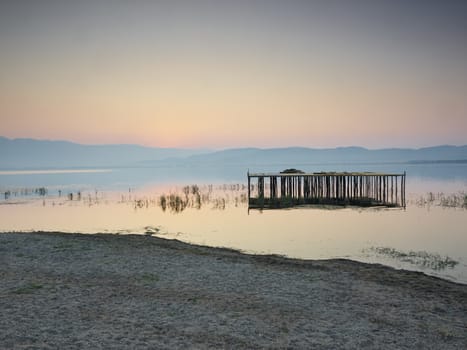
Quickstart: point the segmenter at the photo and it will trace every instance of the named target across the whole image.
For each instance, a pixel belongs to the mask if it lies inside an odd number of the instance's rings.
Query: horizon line
[[[72,140],[25,137],[11,137],[0,135],[0,139],[6,139],[12,141],[27,140],[41,142],[61,142],[84,146],[96,147],[105,146],[129,146],[153,149],[166,149],[189,150],[204,150],[214,152],[219,152],[231,150],[243,150],[247,149],[264,150],[293,149],[310,149],[323,150],[342,149],[357,148],[371,151],[386,150],[419,150],[428,148],[443,147],[463,147],[467,146],[467,143],[463,144],[436,144],[418,147],[398,146],[376,147],[368,147],[352,144],[354,145],[338,145],[330,147],[328,146],[308,146],[298,145],[276,146],[265,147],[253,146],[215,147],[204,146],[200,147],[177,147],[153,146],[135,143],[85,143]]]

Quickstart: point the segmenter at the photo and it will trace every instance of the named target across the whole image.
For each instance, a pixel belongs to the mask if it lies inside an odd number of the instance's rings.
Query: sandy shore
[[[400,271],[378,265],[371,265],[344,260],[304,261],[272,256],[245,255],[235,251],[195,246],[176,241],[144,236],[90,235],[52,233],[0,233],[0,349],[118,349],[233,348],[362,349],[467,349],[467,285],[460,285],[416,272]]]

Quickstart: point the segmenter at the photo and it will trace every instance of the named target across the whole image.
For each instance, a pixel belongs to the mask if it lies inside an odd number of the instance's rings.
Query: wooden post
[[[403,207],[406,208],[406,200],[405,193],[406,187],[405,189],[406,183],[406,171],[404,171],[403,178]]]
[[[339,177],[337,176],[335,176],[336,188],[335,198],[338,199],[339,199],[340,194],[340,190]]]
[[[248,204],[250,201],[250,178],[249,171],[247,172],[248,184]]]
[[[387,179],[388,180],[387,176],[385,176],[383,177],[384,189],[384,203],[387,203],[388,199],[387,194],[388,183]]]
[[[395,188],[396,198],[396,203],[399,204],[398,187],[399,176],[396,176]]]
[[[273,176],[270,176],[269,179],[269,198],[272,199],[274,198],[274,189]]]

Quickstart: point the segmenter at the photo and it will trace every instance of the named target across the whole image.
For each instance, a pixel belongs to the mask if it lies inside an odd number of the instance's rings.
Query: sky
[[[88,0],[74,1],[0,0],[0,135],[8,137],[65,140],[88,144],[129,143],[161,147],[204,147],[208,148],[305,146],[312,147],[361,146],[371,148],[398,147],[421,147],[444,144],[467,145],[467,1],[397,0],[313,0],[150,1]]]

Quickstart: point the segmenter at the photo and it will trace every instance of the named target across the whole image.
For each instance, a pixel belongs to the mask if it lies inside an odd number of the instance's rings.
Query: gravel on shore
[[[268,255],[247,255],[233,250],[192,245],[179,241],[147,236],[98,234],[92,235],[38,232],[34,233],[0,233],[0,349],[207,349],[254,349],[258,348],[333,349],[467,349],[467,286],[418,273],[346,260],[300,260]]]

